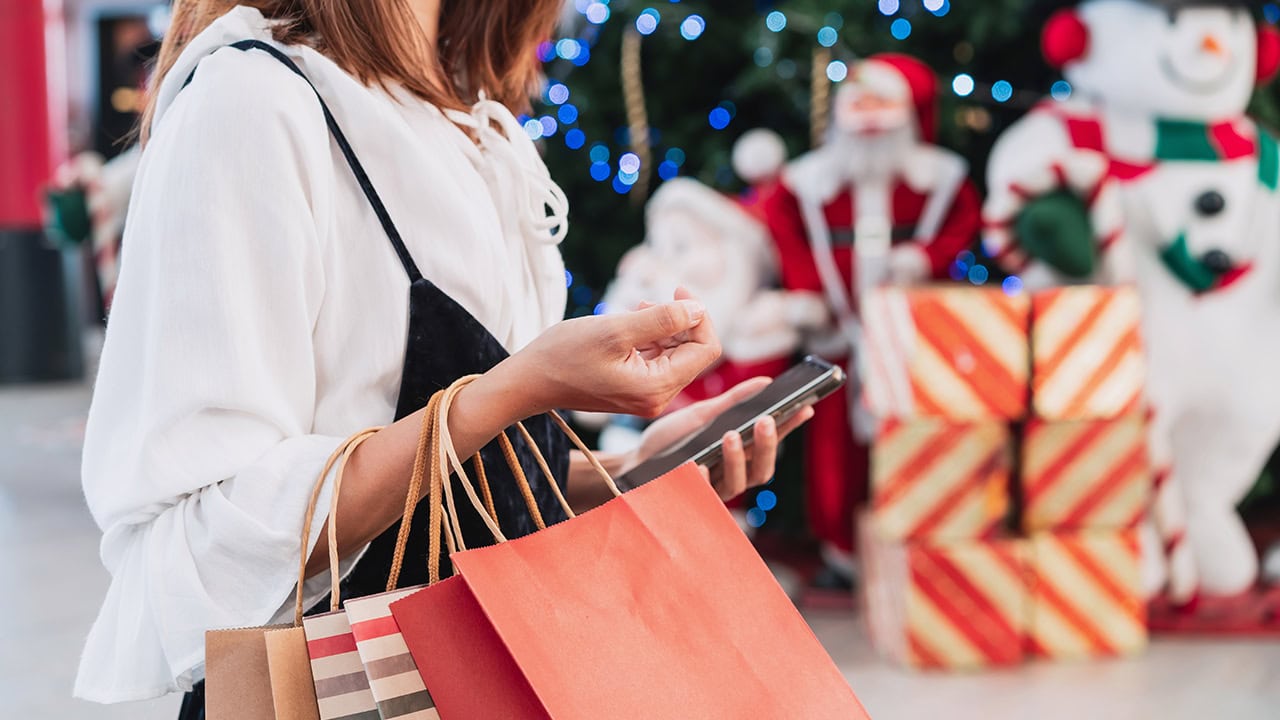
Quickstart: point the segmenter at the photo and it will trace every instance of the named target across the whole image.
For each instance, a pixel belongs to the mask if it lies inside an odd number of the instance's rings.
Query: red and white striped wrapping
[[[1021,661],[1029,598],[1025,578],[1025,542],[1020,540],[970,541],[909,544],[877,538],[873,532],[863,530],[861,545],[866,576],[865,598],[873,643],[884,656],[906,666],[924,669],[968,669],[1015,664]]]
[[[1140,549],[1137,529],[1093,530],[1074,533],[1036,533],[1031,538],[1031,584],[1032,602],[1028,634],[1028,650],[1041,657],[1072,658],[1124,655],[1143,650],[1147,641],[1145,609],[1140,587]]]
[[[342,610],[305,618],[303,623],[321,720],[378,720],[379,714],[346,612]]]
[[[1051,420],[1106,419],[1142,411],[1145,376],[1145,366],[1140,338],[1140,303],[1136,289],[1129,287],[1072,286],[1037,292],[1032,301],[1032,399],[1034,416]]]
[[[1153,475],[1147,454],[1147,427],[1144,415],[1137,414],[1109,420],[1047,422],[1038,420],[1028,421],[1024,436],[1021,468],[1023,527],[1028,531],[1136,527],[1146,514],[1153,488]]]
[[[959,421],[1021,418],[1026,414],[1029,372],[1028,341],[1029,299],[1024,295],[1011,296],[999,290],[942,286],[918,289],[886,288],[871,293],[864,303],[866,351],[863,357],[864,397],[873,415],[884,418],[940,417]]]
[[[882,423],[871,452],[872,489],[870,518],[877,532],[885,538],[903,540],[978,539],[996,537],[1008,512],[1012,440],[1008,426],[1001,420],[962,424],[935,418],[919,418],[911,420],[889,420]]]
[[[427,690],[390,609],[391,603],[417,592],[422,587],[415,587],[345,601],[345,608],[351,624],[352,633],[380,715],[383,720],[438,720],[439,716],[432,698]]]

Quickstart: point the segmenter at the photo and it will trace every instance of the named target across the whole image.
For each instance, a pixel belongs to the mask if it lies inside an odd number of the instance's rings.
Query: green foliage
[[[564,247],[568,265],[582,285],[570,305],[570,314],[588,313],[612,275],[622,253],[643,238],[643,212],[631,196],[618,195],[611,185],[619,157],[630,149],[621,79],[622,33],[635,27],[636,16],[651,7],[663,16],[655,32],[642,40],[642,67],[655,166],[670,147],[683,149],[687,158],[680,172],[728,192],[742,189],[729,166],[732,143],[746,130],[764,126],[782,134],[792,156],[809,149],[810,72],[819,29],[830,24],[839,32],[831,57],[846,62],[877,52],[905,52],[926,61],[940,75],[942,142],[966,155],[980,169],[996,133],[1047,92],[1055,77],[1039,59],[1038,32],[1025,32],[1039,23],[1027,10],[1028,0],[953,0],[945,16],[933,16],[919,0],[901,0],[900,10],[889,18],[879,11],[876,0],[785,0],[777,3],[740,0],[687,0],[683,2],[611,0],[611,16],[603,25],[584,24],[573,33],[591,44],[590,60],[581,68],[564,59],[547,63],[548,78],[567,84],[580,114],[577,121],[546,141],[546,161],[571,200],[571,231]],[[612,173],[603,183],[591,179],[588,152],[596,142],[608,145]],[[950,78],[961,71],[972,74],[979,84],[970,98],[958,98],[949,90]],[[692,42],[681,37],[680,22],[693,13],[706,20],[704,33]],[[992,101],[988,85],[998,79],[1008,80],[1018,91],[1008,103]],[[733,110],[733,118],[725,130],[712,129],[707,114],[722,103]],[[562,138],[569,127],[581,128],[588,140],[580,150],[569,149]],[[904,41],[893,38],[889,24],[900,17],[912,22],[912,33]],[[787,15],[787,26],[780,32],[770,32],[764,19],[774,9]],[[555,115],[555,105],[542,102],[534,112]],[[661,182],[651,168],[651,187]]]

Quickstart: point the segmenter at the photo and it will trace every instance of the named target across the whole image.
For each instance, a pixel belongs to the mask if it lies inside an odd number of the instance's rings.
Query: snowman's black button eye
[[[1209,190],[1200,194],[1195,200],[1194,204],[1196,212],[1202,216],[1210,217],[1222,212],[1225,207],[1225,199],[1222,194],[1214,190]]]
[[[1222,274],[1232,269],[1233,265],[1232,258],[1225,252],[1218,249],[1214,249],[1205,253],[1201,260],[1205,268],[1216,274]]]

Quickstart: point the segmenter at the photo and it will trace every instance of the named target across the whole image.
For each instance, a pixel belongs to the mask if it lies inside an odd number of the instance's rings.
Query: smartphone
[[[845,383],[845,374],[841,368],[814,356],[809,356],[779,376],[769,385],[755,395],[726,410],[702,430],[678,442],[615,479],[620,489],[624,491],[640,486],[690,461],[713,468],[721,459],[723,436],[729,432],[738,432],[746,448],[753,440],[755,422],[766,416],[772,416],[779,425],[798,412],[831,394]]]

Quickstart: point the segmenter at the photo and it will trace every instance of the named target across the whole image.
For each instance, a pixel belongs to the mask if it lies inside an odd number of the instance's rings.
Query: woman
[[[533,529],[492,438],[523,417],[576,505],[600,501],[583,458],[574,458],[541,413],[553,408],[653,415],[718,356],[717,339],[698,302],[687,297],[625,315],[563,321],[564,271],[557,246],[566,229],[564,199],[508,108],[523,106],[537,73],[534,45],[551,33],[561,0],[262,0],[232,9],[217,0],[179,0],[161,58],[126,238],[123,267],[87,429],[83,474],[86,498],[104,533],[101,554],[114,580],[88,639],[75,692],[86,699],[117,703],[190,688],[182,716],[202,717],[203,632],[208,628],[262,625],[288,616],[303,509],[315,474],[336,444],[358,428],[388,424],[352,457],[338,509],[344,518],[338,540],[349,594],[382,590],[426,398],[464,374],[484,373],[460,394],[449,419],[457,451],[464,457],[484,448],[500,522],[510,536]],[[757,425],[750,460],[737,436],[726,437],[725,461],[712,479],[726,498],[770,477],[778,438],[807,416],[785,426]],[[606,460],[622,471],[761,387],[757,381],[654,424],[636,454]],[[415,520],[403,586],[423,582],[426,530]],[[546,517],[562,517],[522,444],[519,452]],[[310,570],[320,571],[327,551],[321,522],[310,537]],[[322,598],[324,577],[307,583],[309,602]]]

